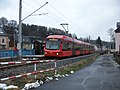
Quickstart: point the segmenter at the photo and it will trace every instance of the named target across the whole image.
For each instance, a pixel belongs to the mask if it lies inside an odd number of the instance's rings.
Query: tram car
[[[75,56],[80,55],[93,53],[94,51],[94,46],[89,43],[84,42],[76,39],[74,39],[68,36],[62,35],[52,35],[48,36],[45,40],[45,42],[44,53],[45,57],[62,57]]]

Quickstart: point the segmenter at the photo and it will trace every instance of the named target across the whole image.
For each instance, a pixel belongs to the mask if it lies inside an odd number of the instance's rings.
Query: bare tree
[[[107,32],[110,37],[110,44],[111,46],[109,47],[114,48],[115,39],[114,32],[115,34],[115,30],[112,28],[110,28],[110,30],[109,28]]]
[[[8,26],[12,27],[17,28],[17,21],[13,20],[9,20],[11,21],[8,21]]]
[[[110,41],[114,41],[115,39],[114,33],[115,33],[114,29],[112,28],[110,28],[110,30],[109,28],[107,32],[110,37]]]
[[[0,19],[0,25],[5,26],[3,25],[7,24],[8,20],[6,19],[8,18],[2,17]]]

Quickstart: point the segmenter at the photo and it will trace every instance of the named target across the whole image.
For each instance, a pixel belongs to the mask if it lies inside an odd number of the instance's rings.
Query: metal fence
[[[9,57],[18,56],[15,54],[14,56],[14,51],[12,50],[0,50],[0,57]],[[35,55],[35,50],[33,49],[31,50],[22,50],[22,55]]]

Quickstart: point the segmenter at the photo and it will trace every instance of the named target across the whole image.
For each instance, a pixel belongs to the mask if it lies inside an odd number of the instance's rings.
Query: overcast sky
[[[27,0],[22,0],[22,18],[26,17],[27,16],[34,11],[44,4],[45,4],[46,1],[48,2],[48,4],[35,13],[33,14],[37,16],[31,16],[22,22],[24,23],[33,24],[50,27],[58,28],[63,30],[62,26],[59,24],[64,23],[68,23],[69,32],[71,33],[75,33],[79,39],[80,36],[84,38],[89,36],[90,34],[91,39],[97,39],[99,35],[100,36],[102,40],[107,41],[110,39],[109,35],[107,35],[107,30],[111,28],[117,29],[116,28],[116,23],[119,22],[120,22],[120,0]],[[18,23],[19,11],[19,0],[0,0],[0,17],[5,17],[9,20],[16,20]],[[35,14],[46,13],[47,13],[49,14],[39,16]]]

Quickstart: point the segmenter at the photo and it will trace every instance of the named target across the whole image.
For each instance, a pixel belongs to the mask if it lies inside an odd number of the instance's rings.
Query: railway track
[[[23,61],[19,62],[21,61],[9,62],[0,62],[0,78],[6,78],[4,77],[14,76],[22,74],[29,73],[34,71],[34,65],[36,62],[36,71],[44,70],[49,68],[53,68],[55,67],[55,63],[50,61],[54,60],[53,61],[56,59],[51,59],[47,60],[49,59],[45,60],[44,59],[42,60],[29,60]],[[74,63],[83,59],[88,58],[89,58],[96,55],[97,54],[92,54],[88,55],[80,56],[76,57],[66,58],[58,60],[56,60],[57,66],[56,68],[62,67],[69,64]]]
[[[30,60],[17,61],[7,62],[0,62],[0,70],[3,69],[9,68],[12,67],[18,67],[23,65],[27,65],[31,64],[29,65],[36,63],[44,63],[54,61],[56,59],[42,59],[32,60],[28,59]]]
[[[36,71],[38,71],[47,69],[49,68],[47,67],[52,68],[54,67],[54,63],[53,62],[52,63],[50,59],[48,62],[48,59],[47,61],[43,62],[45,61],[38,61],[40,62],[36,61],[26,61],[29,63],[23,63],[25,64],[21,63],[23,64],[19,63],[21,64],[16,63],[18,64],[13,63],[16,65],[7,65],[9,66],[6,65],[1,67],[0,70],[0,78],[6,78],[4,77],[14,76],[27,73],[33,72],[35,67],[34,68],[35,63],[37,68],[36,67]]]

